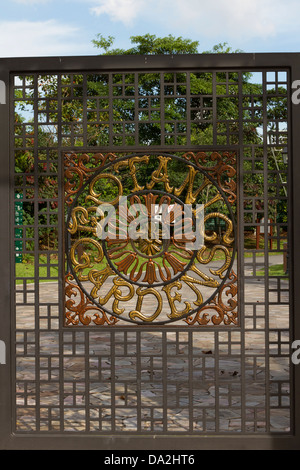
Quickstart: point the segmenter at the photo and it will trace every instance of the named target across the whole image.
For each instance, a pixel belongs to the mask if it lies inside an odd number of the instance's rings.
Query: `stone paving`
[[[256,319],[256,330],[246,331],[244,338],[244,355],[242,359],[240,333],[229,327],[230,342],[227,330],[218,333],[218,344],[213,329],[202,329],[193,335],[193,362],[190,364],[190,347],[188,333],[181,329],[179,333],[167,331],[167,344],[163,345],[163,332],[154,330],[142,332],[140,338],[140,356],[137,360],[137,334],[127,329],[125,341],[122,329],[115,334],[115,350],[113,358],[111,352],[110,334],[96,327],[89,334],[89,378],[86,374],[85,347],[84,341],[65,340],[64,358],[63,403],[64,410],[63,431],[87,432],[86,423],[89,422],[89,430],[97,432],[192,432],[196,433],[211,432],[289,432],[290,426],[289,393],[289,362],[287,354],[278,354],[278,329],[283,330],[289,327],[288,310],[274,304],[270,309],[270,327],[274,336],[271,346],[272,357],[267,360],[265,349],[265,319],[262,315]],[[40,375],[39,396],[40,416],[40,431],[61,431],[61,381],[59,365],[59,331],[48,331],[39,329]],[[30,341],[30,329],[34,330],[33,306],[17,308],[17,329],[27,332],[26,355],[19,354],[17,360],[17,431],[34,431],[36,427],[36,391],[35,334]],[[245,295],[260,304],[266,298],[263,279],[246,282]],[[58,287],[56,283],[40,283],[40,302],[58,303]],[[281,351],[289,347],[286,331],[280,331]],[[265,408],[267,396],[271,405],[269,418]],[[270,257],[270,263],[277,265],[281,258]],[[27,301],[34,300],[34,294],[27,293]],[[287,298],[288,292],[282,291],[280,299]],[[244,400],[244,413],[242,422],[242,400]],[[275,294],[277,284],[275,279],[273,287]],[[110,380],[113,373],[116,380]],[[49,356],[52,362],[49,369]],[[192,392],[190,385],[192,376]],[[241,391],[244,383],[245,391]]]

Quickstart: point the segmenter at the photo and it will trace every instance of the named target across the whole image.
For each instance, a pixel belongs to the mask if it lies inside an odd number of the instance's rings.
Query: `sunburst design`
[[[152,256],[160,252],[163,244],[161,240],[157,239],[150,239],[150,241],[147,237],[146,239],[141,239],[139,242],[139,249],[140,251],[148,256]]]

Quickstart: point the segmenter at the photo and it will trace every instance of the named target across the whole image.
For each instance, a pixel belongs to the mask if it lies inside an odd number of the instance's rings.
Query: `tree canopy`
[[[108,36],[108,38],[104,38],[101,34],[97,34],[97,39],[92,40],[92,42],[96,48],[100,49],[103,55],[140,55],[179,54],[194,54],[198,53],[199,42],[170,35],[162,38],[156,37],[156,35],[146,34],[142,36],[139,35],[130,37],[131,42],[135,46],[128,49],[117,49],[119,48],[111,49],[115,39],[113,36]]]
[[[148,33],[142,36],[140,35],[130,37],[130,41],[134,46],[128,49],[112,48],[116,37],[110,36],[106,38],[100,33],[92,40],[93,46],[100,50],[102,55],[165,55],[188,54],[199,54],[199,41],[195,41],[181,36],[177,37],[170,34],[167,36],[161,38]],[[230,47],[226,41],[213,46],[211,50],[201,52],[204,54],[214,54],[221,53],[225,54],[232,53],[238,53],[242,52],[240,49],[234,50]]]

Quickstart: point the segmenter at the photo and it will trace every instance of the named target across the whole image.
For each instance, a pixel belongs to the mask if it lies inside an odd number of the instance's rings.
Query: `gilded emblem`
[[[66,278],[66,324],[79,324],[114,325],[121,321],[138,324],[163,324],[182,320],[188,325],[202,325],[237,324],[237,277],[234,271],[236,230],[235,225],[236,184],[235,155],[215,152],[208,154],[202,152],[198,154],[190,153],[179,156],[161,154],[137,155],[118,157],[113,154],[101,155],[67,154],[65,160],[66,244],[67,265]]]

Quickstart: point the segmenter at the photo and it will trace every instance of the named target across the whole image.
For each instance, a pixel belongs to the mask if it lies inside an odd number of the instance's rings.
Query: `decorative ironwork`
[[[186,319],[187,325],[221,324],[237,323],[236,299],[232,300],[227,307],[222,300],[223,292],[229,289],[233,299],[236,295],[236,277],[232,269],[235,253],[235,227],[233,210],[236,198],[235,165],[235,154],[213,152],[209,155],[203,152],[196,154],[190,152],[180,156],[158,154],[122,156],[118,158],[115,154],[67,154],[65,162],[67,222],[68,270],[66,277],[66,324],[115,324],[120,320],[137,323],[160,324]],[[203,239],[201,246],[193,245],[202,228],[196,224],[199,207],[204,208],[202,231]],[[207,314],[205,309],[214,309],[218,316]],[[106,212],[108,205],[115,210],[113,215]],[[219,232],[210,225],[217,220]],[[78,292],[79,302],[75,301]]]
[[[2,369],[5,385],[3,408],[9,406],[11,412],[2,414],[3,441],[13,448],[22,446],[39,447],[42,435],[43,446],[77,448],[80,441],[85,448],[113,446],[117,438],[133,449],[140,438],[149,448],[154,436],[167,444],[189,447],[203,439],[209,448],[238,446],[245,447],[299,448],[299,421],[294,404],[298,392],[291,364],[290,343],[299,330],[295,306],[299,304],[295,269],[281,270],[273,266],[272,251],[284,255],[288,241],[289,260],[297,256],[297,216],[299,204],[296,194],[299,161],[292,152],[297,146],[297,116],[291,100],[291,85],[297,78],[298,55],[284,55],[284,67],[280,55],[215,54],[203,62],[203,56],[191,55],[185,58],[180,55],[162,56],[101,57],[75,58],[3,60],[3,76],[9,77],[10,105],[1,107],[2,121],[10,124],[10,137],[2,140],[2,218],[10,221],[22,200],[22,214],[16,214],[12,230],[4,230],[2,240],[2,264],[6,266],[21,254],[23,262],[11,267],[11,277],[2,269],[3,290],[12,294],[3,296],[1,333],[8,346],[12,367]],[[105,256],[114,247],[101,242],[103,261],[97,262],[97,246],[80,240],[87,238],[100,242],[95,233],[101,216],[92,200],[84,201],[89,192],[89,180],[101,173],[111,173],[122,182],[123,196],[128,199],[140,191],[141,204],[147,194],[158,195],[158,203],[168,182],[172,192],[166,195],[185,202],[194,171],[202,167],[221,189],[237,221],[238,232],[228,233],[230,245],[223,240],[228,225],[225,218],[207,218],[205,249],[199,250],[192,264],[223,286],[213,289],[190,281],[200,277],[190,269],[174,280],[173,268],[166,262],[173,279],[158,287],[159,271],[155,269],[156,280],[150,284],[145,281],[146,263],[138,285],[129,279],[133,264],[119,278]],[[128,244],[130,251],[145,261],[160,261],[160,237]],[[183,162],[175,173],[171,171],[174,158],[167,162],[168,181],[156,182],[151,189],[146,186],[160,174],[151,174],[160,167],[159,156],[171,156],[154,152],[176,153]],[[94,184],[94,193],[102,200],[111,201],[117,196],[118,187],[113,180],[101,178]],[[88,280],[78,281],[78,276],[87,276],[94,268],[93,278],[104,285],[97,291],[106,304],[96,304],[90,294],[95,285]],[[138,311],[149,317],[157,312],[157,300],[151,288],[163,298],[162,311],[151,321],[145,322],[136,315],[130,320],[128,313]],[[146,295],[123,301],[117,297],[130,294],[129,289],[116,283],[127,278],[134,289]],[[206,208],[206,215],[218,212],[232,221],[228,208],[219,201]],[[239,264],[224,269],[226,257],[231,264],[234,242],[239,246]],[[92,263],[76,273],[69,258],[73,246],[75,263]],[[65,205],[62,201],[63,158],[65,160],[66,182]],[[200,177],[197,172],[190,197],[200,188]],[[216,294],[204,306],[204,289]],[[128,308],[121,314],[112,314],[114,300],[117,308]],[[265,231],[256,247],[255,231]],[[238,275],[239,298],[236,306],[237,286],[232,271]],[[289,153],[288,164],[283,158],[286,145]],[[115,269],[124,256],[111,261]],[[107,266],[107,270],[97,277],[97,269]],[[66,291],[61,290],[61,282],[66,276]],[[75,207],[74,218],[64,219]],[[221,276],[209,273],[222,268]],[[165,318],[173,322],[156,325]],[[11,323],[5,320],[11,308]],[[197,195],[205,197],[208,187]],[[65,269],[67,252],[70,264]],[[239,151],[237,163],[233,151]],[[216,196],[211,187],[208,196]]]
[[[103,154],[99,153],[89,155],[85,153],[81,155],[77,155],[72,153],[66,153],[64,161],[66,182],[65,186],[66,200],[66,204],[70,205],[73,201],[74,197],[82,187],[85,181],[89,176],[89,175],[95,171],[95,168],[100,168],[104,166],[107,161],[112,161],[116,159],[116,155],[109,153],[104,156]]]
[[[237,187],[235,179],[236,173],[236,158],[234,153],[227,152],[223,152],[222,155],[218,152],[212,152],[208,158],[207,152],[200,152],[196,153],[188,152],[183,155],[185,159],[189,160],[193,159],[199,169],[204,170],[214,178],[227,196],[228,202],[232,204],[236,201],[236,187]],[[210,164],[215,163],[214,166]]]
[[[237,294],[237,275],[232,271],[228,278],[230,278],[228,282],[224,284],[214,299],[209,302],[209,304],[199,309],[194,317],[188,317],[184,320],[188,324],[193,326],[196,322],[200,325],[206,325],[211,322],[215,325],[223,323],[226,325],[238,323],[237,302],[236,296]],[[226,303],[223,297],[224,294],[230,296]]]
[[[65,295],[70,299],[66,301],[66,324],[78,325],[80,321],[80,323],[84,325],[89,325],[91,322],[92,316],[94,316],[93,321],[96,325],[102,325],[106,323],[112,325],[118,322],[118,319],[115,317],[108,318],[105,312],[98,307],[97,307],[87,298],[79,287],[76,283],[72,282],[74,276],[68,275],[66,277],[66,284]],[[75,300],[70,297],[77,297],[78,293],[79,295],[77,305]]]

